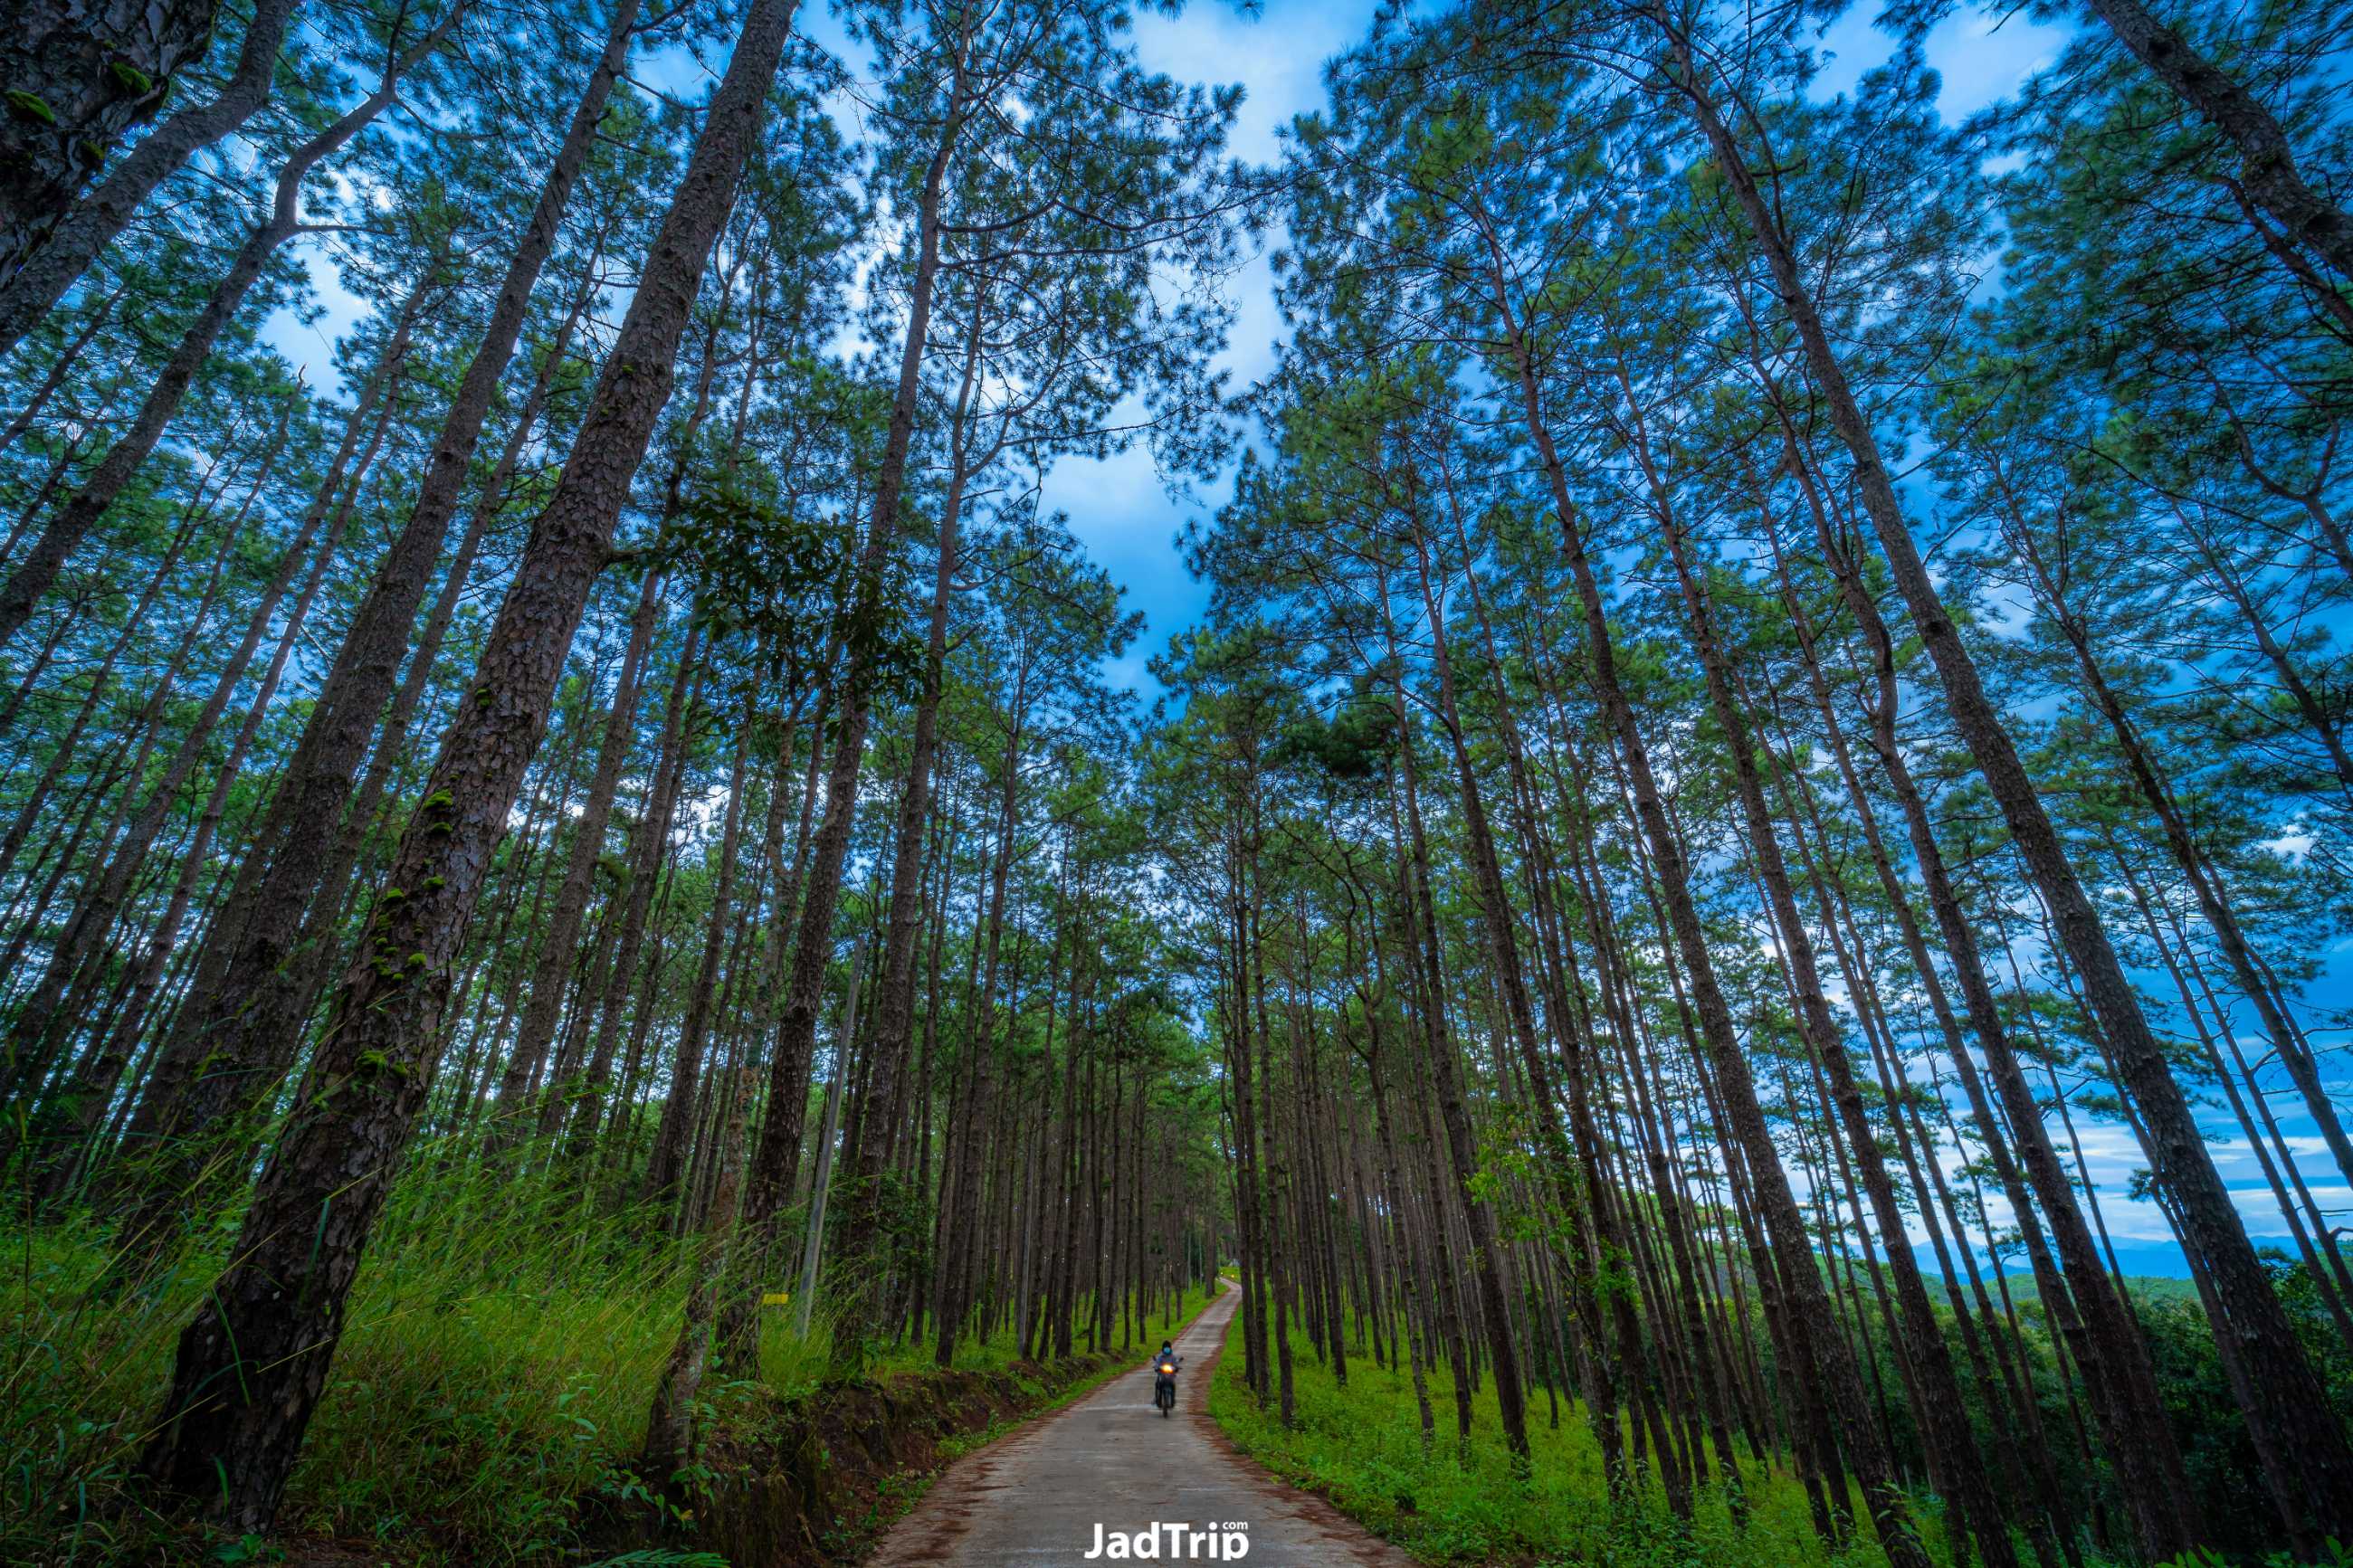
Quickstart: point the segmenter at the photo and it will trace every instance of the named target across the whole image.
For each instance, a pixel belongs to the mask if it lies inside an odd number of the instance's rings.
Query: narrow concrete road
[[[868,1559],[869,1568],[933,1563],[1058,1565],[1137,1560],[1167,1563],[1233,1560],[1232,1536],[1246,1537],[1245,1563],[1255,1568],[1413,1568],[1409,1556],[1368,1533],[1318,1498],[1280,1483],[1234,1450],[1205,1413],[1204,1395],[1240,1293],[1229,1287],[1176,1342],[1184,1360],[1177,1412],[1165,1418],[1152,1404],[1153,1374],[1141,1363],[1085,1397],[955,1463]],[[1158,1525],[1154,1557],[1112,1556],[1111,1535],[1133,1536]]]

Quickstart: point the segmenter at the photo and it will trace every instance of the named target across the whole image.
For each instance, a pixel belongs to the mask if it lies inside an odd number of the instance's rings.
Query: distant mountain
[[[2149,1297],[2195,1299],[2196,1293],[2181,1248],[2172,1241],[2121,1240],[2115,1244],[2114,1256],[2133,1291]],[[2037,1296],[2036,1284],[2022,1255],[2012,1253],[2002,1259],[2013,1298],[2031,1300]],[[2259,1250],[2290,1256],[2293,1244],[2287,1237],[2257,1237],[2253,1239]],[[1928,1278],[1936,1279],[1936,1260],[1932,1247],[1916,1244],[1914,1250]],[[1988,1266],[1982,1252],[1977,1261],[1981,1271]]]

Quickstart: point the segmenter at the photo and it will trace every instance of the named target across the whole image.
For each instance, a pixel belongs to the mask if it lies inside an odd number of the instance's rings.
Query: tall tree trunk
[[[226,947],[201,965],[207,984],[174,1027],[210,1054],[232,1062],[262,1064],[248,1081],[258,1090],[283,1073],[315,999],[308,983],[321,961],[301,947],[306,923],[320,944],[332,942],[331,919],[343,909],[343,889],[322,885],[367,750],[397,679],[400,661],[459,500],[484,421],[520,333],[533,287],[552,248],[576,177],[594,147],[604,104],[627,57],[638,0],[617,0],[603,54],[594,69],[498,293],[491,317],[444,420],[414,507],[385,555],[334,658],[239,877],[244,898],[218,931]],[[329,912],[317,921],[307,918],[314,902]],[[190,1121],[186,1134],[201,1138],[206,1126]]]
[[[850,958],[839,1028],[836,1038],[834,1068],[828,1081],[825,1112],[812,1176],[803,1251],[799,1270],[796,1315],[797,1331],[805,1338],[809,1329],[823,1252],[828,1195],[832,1180],[833,1152],[839,1123],[844,1080],[857,1031],[858,1006],[867,950],[867,937],[861,932]]]
[[[163,773],[152,782],[126,832],[113,844],[103,868],[86,888],[64,930],[55,938],[42,978],[20,1005],[10,1029],[8,1061],[1,1066],[26,1074],[47,1061],[61,1042],[60,1009],[71,999],[69,990],[111,927],[185,785],[201,761],[212,731],[239,682],[275,600],[272,594],[248,625],[246,637],[179,742]],[[205,637],[205,626],[256,496],[274,467],[283,435],[282,418],[245,503],[225,531],[216,564],[174,662],[175,668]],[[176,542],[129,622],[135,626],[178,553]],[[291,573],[292,552],[279,568],[280,584]],[[166,700],[172,682],[169,678],[158,684],[157,700]],[[14,1079],[0,1070],[0,1100]]]
[[[2137,0],[2086,0],[2086,5],[2106,24],[2120,43],[2232,145],[2241,159],[2240,183],[2247,194],[2282,224],[2288,240],[2317,255],[2343,278],[2353,282],[2353,218],[2306,183],[2280,121],[2232,76],[2199,52],[2190,43]]]
[[[1925,1550],[1874,1424],[1856,1360],[1837,1330],[1831,1301],[1715,973],[1690,889],[1683,850],[1667,816],[1643,740],[1618,675],[1614,640],[1586,545],[1585,528],[1543,416],[1533,360],[1507,298],[1499,295],[1521,395],[1521,413],[1539,456],[1583,614],[1591,678],[1627,777],[1634,809],[1666,902],[1666,925],[1681,955],[1700,1026],[1700,1038],[1741,1151],[1794,1308],[1792,1342],[1802,1357],[1793,1375],[1820,1378],[1838,1419],[1882,1547],[1895,1568],[1928,1568]]]
[[[686,1160],[691,1112],[696,1101],[697,1086],[732,910],[743,819],[751,726],[747,721],[740,729],[730,776],[712,896],[699,966],[691,986],[670,1079],[670,1088],[649,1162],[644,1190],[645,1199],[658,1210],[675,1201]]]
[[[1887,1253],[1908,1346],[1904,1359],[1921,1385],[1915,1405],[1929,1445],[1989,1568],[2015,1568],[2016,1556],[1964,1413],[1959,1384],[1907,1237],[1905,1222],[1838,1023],[1831,1012],[1819,971],[1812,935],[1798,905],[1759,773],[1758,749],[1715,632],[1714,609],[1664,480],[1654,463],[1641,406],[1633,403],[1633,387],[1621,374],[1620,390],[1630,401],[1631,447],[1651,492],[1652,509],[1681,591],[1686,624],[1702,667],[1713,710],[1724,734],[1756,869],[1764,888],[1798,1004],[1799,1021],[1818,1069],[1827,1074],[1828,1087]]]
[[[712,1199],[701,1226],[680,1334],[665,1364],[652,1401],[647,1437],[640,1460],[643,1470],[667,1489],[687,1491],[685,1469],[694,1462],[696,1449],[692,1422],[702,1383],[710,1362],[712,1324],[740,1204],[742,1163],[753,1081],[749,1068],[726,1072],[715,1088],[725,1108],[718,1137],[718,1170]]]
[[[2263,1396],[2242,1413],[2276,1498],[2305,1500],[2285,1520],[2296,1551],[2314,1552],[2327,1537],[2353,1538],[2353,1452],[2244,1230],[2185,1094],[2174,1077],[2112,945],[1914,542],[1872,426],[1852,391],[1798,260],[1682,38],[1659,8],[1652,13],[1670,39],[1681,87],[1767,262],[1836,430],[1854,463],[1854,479],[1891,572],[1936,669],[1950,710],[2054,920],[2058,940],[2075,969],[2148,1135],[2147,1153],[2224,1310],[2250,1382]]]
[[[1424,989],[1424,1037],[1456,1195],[1469,1227],[1474,1279],[1489,1355],[1493,1359],[1500,1422],[1515,1466],[1525,1467],[1530,1455],[1518,1353],[1500,1269],[1500,1244],[1493,1206],[1481,1196],[1477,1184],[1477,1144],[1461,1080],[1461,1067],[1445,1016],[1446,987],[1431,886],[1430,856],[1419,799],[1419,784],[1410,739],[1410,715],[1399,677],[1391,697],[1398,725],[1407,737],[1400,750],[1408,854],[1409,938]],[[1466,1419],[1471,1369],[1459,1362],[1455,1369],[1459,1419]],[[1385,593],[1382,601],[1385,633],[1395,646]],[[1489,919],[1508,918],[1508,905]]]
[[[959,558],[959,531],[965,488],[970,473],[968,423],[979,365],[985,312],[976,297],[967,331],[963,374],[949,427],[950,475],[941,507],[934,583],[927,624],[924,682],[915,704],[905,776],[892,844],[892,869],[871,1055],[874,1112],[888,1128],[900,1117],[913,1020],[914,962],[923,910],[924,830],[931,814],[933,773],[946,647],[946,629]],[[853,1169],[845,1242],[857,1252],[852,1273],[876,1293],[862,1306],[851,1304],[849,1321],[879,1329],[882,1321],[879,1293],[888,1285],[890,1271],[871,1256],[880,1237],[881,1181],[889,1155],[888,1139],[867,1139],[861,1145]]]
[[[132,1135],[143,1145],[139,1161],[123,1173],[132,1215],[118,1232],[119,1241],[154,1249],[198,1205],[192,1201],[206,1183],[202,1175],[223,1140],[210,1135],[223,1128],[229,1111],[257,1105],[276,1086],[252,1082],[269,1064],[214,1058],[203,1038],[181,1034],[176,1016],[157,1050],[157,1060],[132,1122]],[[371,433],[337,499],[322,487],[303,526],[311,531],[332,498],[335,505],[326,522],[327,538],[290,612],[264,685],[274,690],[351,521],[361,486],[381,449],[396,410],[401,357],[388,351],[377,378],[384,384]],[[240,891],[248,885],[242,862],[223,909],[215,918],[208,940],[238,913]],[[182,1002],[181,1016],[201,996],[206,979],[205,962],[218,948],[210,939],[197,956],[190,994]],[[271,1049],[283,1053],[279,1076],[299,1049],[300,1040],[270,1041]],[[267,608],[258,611],[249,636],[267,621]],[[397,334],[389,348],[405,348],[406,334]]]
[[[357,795],[347,808],[332,856],[326,862],[297,947],[304,955],[302,1016],[310,1016],[342,953],[337,936],[348,925],[362,889],[353,874],[371,832],[385,832],[384,804],[405,757],[410,730],[424,703],[445,642],[469,584],[482,543],[507,498],[508,487],[566,356],[572,336],[600,285],[594,254],[521,409],[501,455],[482,484],[459,546],[445,569],[442,586],[407,657],[407,668],[377,735]],[[329,896],[336,889],[346,889],[342,898]]]
[[[1895,731],[1899,695],[1894,637],[1832,526],[1815,470],[1800,447],[1790,411],[1769,379],[1765,382],[1782,431],[1785,465],[1808,505],[1819,547],[1863,640],[1875,701],[1864,700],[1870,742],[1895,797],[1943,946],[2017,1147],[2016,1163],[1978,1075],[1948,1024],[1948,1049],[2015,1215],[2045,1304],[2081,1367],[2137,1536],[2154,1560],[2188,1551],[2200,1536],[2189,1488],[2145,1343],[2117,1286],[2109,1278],[2010,1040],[2010,1028],[1991,987],[1975,932],[1954,887],[1925,803]],[[2031,1184],[2066,1272],[2061,1287],[2024,1187]],[[1910,908],[1888,868],[1881,873],[1900,922],[1911,924]],[[1915,957],[1935,1005],[1940,995],[1923,944]],[[1829,731],[1835,758],[1845,750],[1833,719]],[[1849,777],[1848,789],[1858,803],[1863,798],[1860,780]],[[1865,816],[1866,842],[1877,844],[1875,829]],[[1767,510],[1768,531],[1778,559],[1779,544]],[[1800,620],[1801,642],[1811,636]]]
[[[1515,930],[1516,922],[1459,710],[1453,665],[1427,542],[1416,528],[1413,542],[1438,689],[1440,727],[1446,736],[1462,810],[1465,845],[1478,889],[1492,963],[1510,1033],[1530,1087],[1528,1100],[1539,1157],[1566,1225],[1575,1310],[1585,1338],[1580,1363],[1582,1390],[1613,1505],[1628,1498],[1616,1394],[1608,1356],[1613,1330],[1605,1321],[1599,1282],[1597,1247],[1618,1249],[1601,1209],[1601,1185],[1591,1170],[1580,1171],[1561,1124],[1555,1084],[1540,1047]],[[1630,1318],[1626,1328],[1639,1363],[1639,1340]],[[1630,1313],[1621,1294],[1616,1305]],[[1687,1510],[1687,1493],[1676,1498]]]
[[[689,747],[685,729],[700,691],[702,626],[691,626],[673,676],[644,804],[630,834],[620,931],[603,996],[583,1003],[597,1009],[596,1031],[584,1093],[572,1116],[565,1157],[576,1169],[585,1165],[602,1121],[604,1100],[629,994],[638,977],[640,951],[666,855]],[[625,1095],[635,1068],[635,1043],[623,1079]],[[651,1006],[650,992],[642,1005]]]
[[[167,1489],[211,1500],[210,1510],[242,1530],[267,1527],[324,1384],[352,1282],[427,1087],[422,1055],[436,1039],[462,934],[547,717],[567,650],[672,381],[676,351],[711,249],[733,204],[789,32],[795,0],[754,0],[564,470],[526,544],[466,700],[459,706],[354,966],[336,998],[337,1026],[314,1061],[309,1087],[262,1179],[227,1270],[182,1338],[173,1382],[142,1467]]]
[[[508,1141],[522,1133],[520,1110],[554,1034],[565,992],[565,975],[575,960],[581,926],[606,845],[607,833],[622,772],[636,743],[639,681],[660,611],[660,571],[649,567],[643,575],[587,797],[575,823],[565,878],[538,952],[515,1047],[501,1081],[500,1100],[515,1117],[502,1123]],[[594,999],[584,994],[580,1005],[586,1008]]]
[[[944,1369],[953,1367],[956,1343],[972,1305],[967,1278],[976,1247],[985,1141],[981,1131],[993,1106],[991,1088],[999,956],[1009,875],[1018,829],[1022,735],[1018,719],[1008,732],[997,832],[1000,848],[996,859],[987,916],[983,973],[965,1041],[971,1067],[970,1086],[957,1119],[963,1123],[954,1174],[955,1210],[946,1216],[945,1239],[935,1304],[934,1364]],[[1016,688],[1013,711],[1020,713],[1025,694]]]
[[[872,697],[873,660],[870,638],[852,638],[839,681],[840,705],[827,784],[824,816],[812,842],[801,887],[792,964],[771,1066],[769,1113],[763,1124],[747,1184],[744,1223],[752,1234],[745,1249],[748,1279],[757,1279],[781,1239],[776,1223],[795,1177],[803,1128],[807,1089],[845,859],[853,822]],[[960,62],[950,91],[946,125],[929,164],[916,211],[917,254],[898,379],[877,473],[873,503],[849,592],[851,625],[879,625],[884,563],[897,530],[941,259],[942,204],[948,163],[960,132],[965,76]],[[836,1342],[848,1349],[854,1335]]]
[[[2169,853],[2189,885],[2242,992],[2252,1005],[2345,1180],[2353,1184],[2353,1149],[2301,1031],[2295,1027],[2252,950],[2212,868],[2208,864],[2159,766],[2099,660],[2090,626],[2068,598],[2065,580],[2052,566],[2012,498],[2006,468],[1999,458],[1989,455],[2008,514],[2004,532],[2026,566],[2073,658],[2093,707],[2107,723],[2135,787],[2158,821]]]
[[[25,401],[0,433],[0,451],[15,451],[17,443],[47,410],[51,399],[64,386],[91,344],[109,323],[130,285],[119,281],[111,291],[101,298],[85,302],[82,323],[65,340],[39,382],[25,396]],[[45,504],[68,458],[78,451],[76,444],[69,443],[36,496],[35,507]],[[0,560],[13,554],[19,536],[13,529],[0,552]],[[13,340],[0,344],[0,357],[15,347]],[[5,288],[0,288],[0,300],[5,299]],[[6,725],[0,722],[0,732],[5,732]]]

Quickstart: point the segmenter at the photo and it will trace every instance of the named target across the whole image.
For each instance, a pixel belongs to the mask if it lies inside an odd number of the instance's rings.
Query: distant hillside
[[[2155,1300],[2181,1299],[2196,1300],[2196,1288],[2189,1279],[2155,1275],[2129,1275],[2125,1278],[2127,1288],[2135,1296]],[[2007,1276],[2008,1289],[2013,1300],[2022,1301],[2040,1300],[2038,1284],[2030,1272],[2017,1272]],[[1988,1289],[1992,1289],[1992,1280],[1988,1280]]]

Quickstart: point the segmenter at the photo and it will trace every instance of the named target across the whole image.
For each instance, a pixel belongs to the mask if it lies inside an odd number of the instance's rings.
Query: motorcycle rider
[[[1155,1376],[1155,1405],[1161,1403],[1163,1390],[1166,1390],[1168,1405],[1174,1405],[1175,1376],[1172,1368],[1181,1366],[1181,1359],[1174,1352],[1172,1342],[1165,1340],[1154,1361]]]

